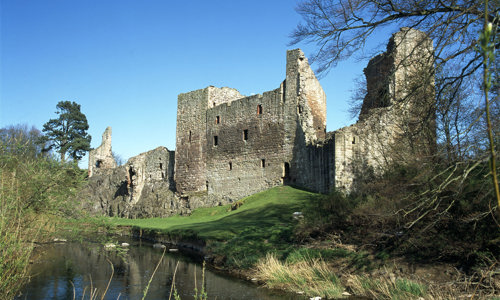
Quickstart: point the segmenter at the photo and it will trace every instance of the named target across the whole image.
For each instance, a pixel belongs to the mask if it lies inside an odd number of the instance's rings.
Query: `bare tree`
[[[480,68],[482,60],[480,54],[476,52],[478,33],[481,29],[484,16],[483,1],[475,0],[430,0],[426,1],[416,0],[307,0],[298,6],[297,11],[304,17],[304,22],[299,25],[292,34],[292,45],[304,41],[314,43],[318,46],[313,59],[318,65],[318,71],[325,72],[339,61],[349,57],[364,47],[368,39],[377,31],[388,26],[402,26],[414,28],[425,32],[434,42],[436,64],[443,64],[457,61],[461,67],[459,71],[461,76],[466,76],[474,73]],[[490,1],[490,11],[488,19],[497,26],[500,0]]]
[[[126,162],[124,158],[119,154],[113,151],[112,154],[112,155],[115,160],[117,166],[121,166]]]
[[[487,1],[473,0],[304,0],[296,9],[303,19],[291,35],[293,45],[302,42],[314,43],[316,47],[311,59],[316,64],[318,73],[327,72],[339,62],[360,52],[381,30],[389,28],[408,27],[420,30],[433,40],[433,67],[437,70],[435,78],[435,90],[436,104],[433,111],[428,111],[428,117],[433,118],[432,113],[436,114],[438,131],[437,136],[441,144],[447,163],[444,167],[447,171],[434,177],[435,187],[429,188],[413,201],[410,209],[404,209],[407,214],[418,211],[420,217],[425,216],[443,199],[441,195],[454,184],[467,182],[474,169],[483,168],[487,162],[492,138],[498,148],[499,142],[498,58],[496,54],[500,46],[500,35],[498,28],[500,21],[500,0]],[[485,56],[485,51],[481,49],[483,44],[490,45],[488,55],[493,63],[489,63],[491,78],[490,92],[485,102],[481,101],[483,88],[482,81]],[[480,35],[486,28],[486,24],[490,24],[490,33],[484,42],[485,35]],[[414,93],[410,97],[419,98],[419,86],[414,86]],[[364,97],[358,94],[353,97],[360,110],[359,99]],[[488,105],[492,117],[489,123],[486,118]],[[446,213],[453,202],[440,212]],[[425,117],[425,112],[421,111],[419,117]],[[492,130],[493,136],[484,134]]]

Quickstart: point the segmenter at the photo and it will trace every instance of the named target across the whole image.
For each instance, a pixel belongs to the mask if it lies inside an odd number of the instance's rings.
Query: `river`
[[[16,299],[74,299],[81,299],[85,292],[85,299],[90,299],[89,294],[91,289],[97,289],[99,297],[105,289],[112,274],[112,270],[108,260],[112,262],[114,269],[112,280],[106,295],[105,299],[142,299],[143,292],[149,281],[153,272],[161,257],[163,249],[156,248],[150,243],[137,240],[131,240],[127,251],[120,254],[116,251],[105,251],[102,245],[94,244],[68,243],[56,243],[43,246],[41,253],[35,260],[32,266],[32,278],[22,294]],[[201,291],[202,273],[202,265],[182,253],[171,253],[167,252],[160,264],[149,287],[146,299],[169,299],[176,265],[175,286],[181,299],[193,299],[195,288],[195,273],[197,288]],[[305,299],[297,294],[285,294],[260,287],[256,284],[231,277],[211,271],[207,269],[205,273],[205,289],[209,299]]]

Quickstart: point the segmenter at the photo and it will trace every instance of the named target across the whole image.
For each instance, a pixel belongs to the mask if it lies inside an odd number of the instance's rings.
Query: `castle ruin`
[[[301,49],[287,51],[286,79],[274,90],[247,97],[232,88],[217,88],[213,86],[178,95],[176,152],[166,150],[165,155],[142,154],[129,160],[125,166],[118,184],[114,184],[111,189],[120,188],[123,203],[120,212],[99,200],[102,208],[107,214],[137,218],[138,206],[144,211],[151,201],[157,201],[157,209],[146,209],[152,213],[143,213],[138,216],[164,216],[202,206],[209,206],[231,202],[277,185],[290,184],[323,193],[336,189],[351,191],[356,183],[356,166],[363,166],[376,173],[391,161],[404,160],[406,156],[425,156],[433,151],[435,143],[434,115],[432,109],[434,102],[433,53],[432,42],[424,33],[410,28],[403,28],[389,40],[386,52],[373,58],[364,71],[367,83],[367,91],[358,121],[353,125],[331,132],[326,131],[326,96]],[[108,176],[118,168],[107,162],[110,152],[111,131],[108,127],[103,136],[103,143],[89,158],[89,174],[90,178]],[[140,204],[144,197],[149,199],[148,205]]]

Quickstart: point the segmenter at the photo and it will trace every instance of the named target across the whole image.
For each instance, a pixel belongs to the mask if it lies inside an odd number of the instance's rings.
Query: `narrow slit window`
[[[220,116],[216,116],[215,123],[216,124],[220,124]]]
[[[244,129],[246,130],[243,130],[243,140],[246,141],[248,140],[248,129]]]
[[[232,162],[229,162],[229,169],[231,172],[232,168]]]
[[[352,144],[356,144],[356,137],[353,137],[352,140]]]
[[[265,168],[266,167],[266,163],[265,159],[262,159],[261,162],[261,168]]]
[[[189,142],[191,142],[192,138],[192,133],[193,132],[189,131]]]
[[[160,169],[161,171],[163,166],[162,163],[159,164]]]
[[[213,140],[213,144],[214,146],[218,146],[218,136],[214,136]]]
[[[259,104],[257,107],[257,115],[261,115],[263,112],[262,107],[263,106]]]

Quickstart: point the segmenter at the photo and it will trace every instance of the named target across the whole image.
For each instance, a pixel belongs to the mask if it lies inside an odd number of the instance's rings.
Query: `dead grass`
[[[258,279],[265,282],[266,287],[291,291],[298,293],[303,293],[309,296],[317,296],[329,298],[337,298],[342,297],[344,289],[336,275],[331,271],[326,263],[319,259],[311,259],[297,262],[292,264],[280,262],[274,254],[268,254],[265,258],[259,261],[256,268],[258,275]]]

